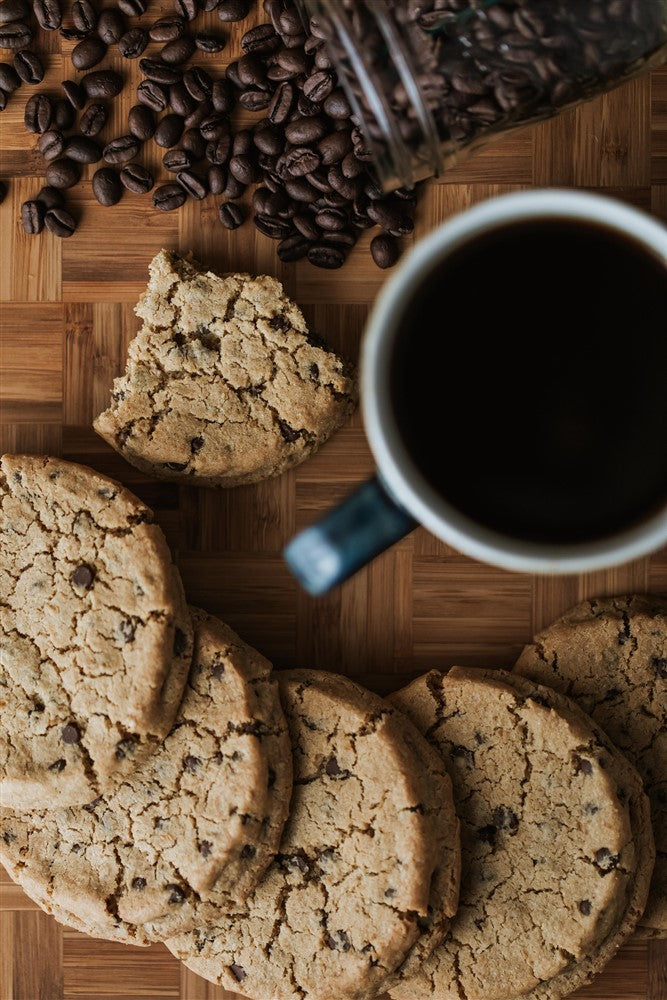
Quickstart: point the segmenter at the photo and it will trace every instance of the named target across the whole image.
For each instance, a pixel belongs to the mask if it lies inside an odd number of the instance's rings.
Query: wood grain
[[[145,283],[147,263],[161,247],[193,250],[212,268],[274,273],[303,307],[311,327],[326,336],[335,347],[355,358],[369,307],[386,277],[369,261],[367,232],[342,271],[326,273],[303,263],[284,265],[276,258],[275,245],[248,225],[231,235],[219,225],[214,198],[165,216],[152,210],[149,199],[127,194],[116,209],[102,209],[90,195],[90,167],[69,197],[81,225],[73,240],[25,236],[18,221],[20,204],[41,187],[41,161],[21,122],[28,88],[22,88],[0,117],[0,177],[11,178],[9,195],[0,209],[0,445],[3,450],[49,452],[88,464],[123,481],[155,509],[179,563],[190,599],[217,613],[281,666],[319,667],[345,672],[384,693],[425,669],[458,663],[507,666],[534,632],[585,596],[652,590],[667,594],[667,549],[623,568],[577,577],[541,578],[509,573],[476,563],[419,529],[336,592],[316,601],[300,591],[281,561],[281,547],[294,532],[311,522],[370,473],[372,465],[359,414],[316,457],[276,481],[225,493],[155,484],[127,465],[93,433],[90,421],[106,404],[112,379],[122,371],[127,344],[138,328],[132,308]],[[560,185],[602,190],[667,220],[667,71],[661,70],[541,126],[526,128],[477,152],[421,191],[415,239],[455,212],[494,195],[533,186]],[[234,1000],[234,996],[200,979],[180,965],[162,946],[138,949],[97,941],[60,927],[40,911],[4,874],[0,882],[0,1000],[74,1000],[168,998],[175,1000]],[[664,942],[630,942],[591,985],[576,994],[583,1000],[664,1000],[667,995],[667,950]],[[71,44],[49,35],[46,89],[55,94],[62,78],[78,78],[70,62]],[[254,16],[232,29],[223,58],[201,56],[198,61],[216,72],[239,52],[239,35],[254,23]],[[121,134],[132,94],[127,86],[102,137]],[[171,8],[168,0],[159,0],[138,23],[148,23]],[[137,83],[138,67],[115,56],[109,61]],[[156,146],[141,154],[164,181]],[[448,327],[444,303],[442,336],[455,336],[462,332]],[[213,14],[208,25],[221,28]]]

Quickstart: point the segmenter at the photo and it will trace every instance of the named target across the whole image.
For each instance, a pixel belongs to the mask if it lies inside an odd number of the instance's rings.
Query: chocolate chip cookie
[[[217,619],[192,608],[195,631],[194,657],[184,697],[173,727],[161,747],[116,790],[81,807],[30,813],[0,812],[0,860],[31,897],[59,920],[91,935],[145,945],[198,924],[198,907],[214,902],[218,910],[236,907],[250,893],[276,853],[287,812],[291,788],[291,757],[287,727],[269,662]]]
[[[634,927],[645,903],[654,857],[648,804],[636,771],[574,703],[552,690],[505,672],[454,668],[446,675],[433,671],[388,699],[405,712],[442,752],[453,782],[455,800],[462,826],[462,877],[460,906],[449,935],[409,982],[392,988],[391,995],[402,1000],[459,1000],[462,996],[485,1000],[525,997],[535,1000],[558,1000],[585,982],[609,960]]]
[[[181,582],[160,527],[152,523],[152,512],[124,487],[88,468],[49,457],[4,455],[0,464],[0,688],[3,704],[0,731],[0,800],[4,808],[35,809],[87,803],[130,773],[169,731],[179,705],[191,659],[192,629]]]
[[[584,601],[538,634],[523,650],[513,671],[571,696],[605,731],[636,767],[643,779],[650,800],[656,847],[656,864],[646,910],[640,922],[640,932],[646,936],[667,937],[667,600],[655,596],[635,595]]]
[[[278,1000],[329,998],[360,1000],[376,996],[410,953],[429,920],[434,878],[439,878],[441,901],[445,882],[450,886],[448,902],[439,904],[451,914],[455,901],[458,865],[457,827],[447,784],[439,785],[445,796],[434,809],[435,795],[428,792],[429,773],[412,749],[422,741],[409,722],[382,700],[345,678],[315,671],[291,671],[278,675],[290,731],[294,760],[294,794],[279,853],[247,904],[228,917],[213,914],[192,932],[167,941],[167,946],[195,972],[231,990]],[[449,870],[445,878],[437,874],[441,865]],[[436,836],[437,823],[448,832]],[[441,932],[446,921],[441,913],[439,920]]]
[[[356,386],[353,369],[309,333],[302,314],[273,277],[242,274],[216,275],[171,252],[161,251],[150,265],[150,284],[135,309],[144,325],[130,346],[126,374],[114,382],[111,406],[94,421],[95,430],[131,463],[156,478],[201,485],[233,487],[277,475],[304,460],[340,426],[356,405]]]

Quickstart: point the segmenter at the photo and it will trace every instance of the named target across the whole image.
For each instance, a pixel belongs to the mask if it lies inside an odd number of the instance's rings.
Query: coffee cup
[[[463,554],[508,570],[540,574],[573,574],[598,570],[639,558],[667,543],[667,230],[656,219],[613,198],[571,190],[542,189],[492,198],[456,215],[420,241],[379,294],[364,333],[361,357],[361,398],[365,428],[378,473],[321,520],[292,539],[283,553],[290,568],[308,591],[319,595],[340,583],[419,524]]]

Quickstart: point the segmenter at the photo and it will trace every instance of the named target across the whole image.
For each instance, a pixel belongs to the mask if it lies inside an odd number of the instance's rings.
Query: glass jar
[[[667,59],[667,0],[298,0],[304,17],[310,19],[311,33],[324,40],[352,106],[359,129],[356,139],[356,155],[371,161],[386,191],[441,174],[451,164],[498,133],[547,118],[610,89]]]

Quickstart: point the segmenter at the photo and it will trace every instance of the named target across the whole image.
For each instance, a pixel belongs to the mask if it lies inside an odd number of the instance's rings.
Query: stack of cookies
[[[4,456],[0,477],[0,686],[4,707],[0,740],[0,860],[34,900],[61,922],[94,936],[140,945],[161,941],[195,973],[257,1000],[368,1000],[387,992],[396,999],[557,1000],[593,977],[641,921],[645,934],[666,933],[664,843],[653,883],[654,848],[647,785],[656,829],[664,828],[666,603],[642,597],[587,603],[529,643],[512,672],[457,668],[427,674],[385,700],[341,676],[309,669],[278,672],[217,618],[186,604],[181,581],[150,510],[117,483],[80,466],[49,458]]]

